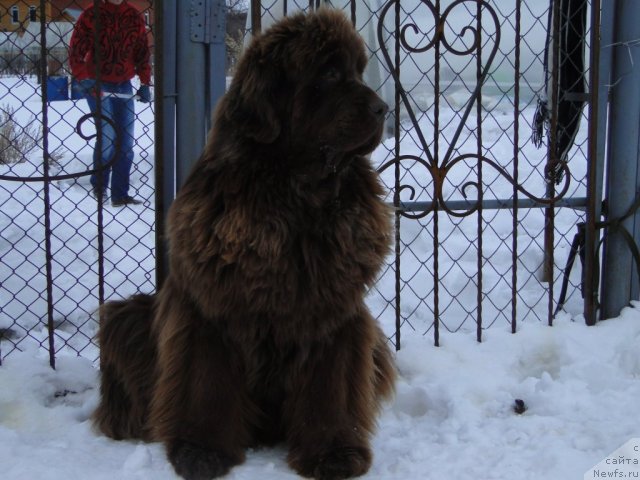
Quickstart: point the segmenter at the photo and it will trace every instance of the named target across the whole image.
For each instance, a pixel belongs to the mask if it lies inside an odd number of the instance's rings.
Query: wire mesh
[[[154,206],[153,103],[135,103],[133,155],[129,195],[144,201],[140,206],[112,207],[108,196],[99,201],[94,197],[89,179],[98,132],[86,100],[74,98],[69,60],[69,44],[75,21],[84,9],[93,7],[93,0],[64,1],[41,2],[34,8],[32,2],[3,2],[0,11],[3,30],[0,51],[0,242],[0,360],[15,351],[38,347],[49,349],[52,363],[59,352],[83,355],[96,361],[98,354],[93,338],[97,327],[97,308],[103,299],[121,297],[138,291],[151,292],[155,285]],[[149,46],[153,49],[153,1],[131,1],[146,22]]]
[[[498,324],[516,330],[518,322],[533,320],[551,323],[563,270],[578,223],[584,221],[588,148],[586,112],[569,157],[567,177],[555,191],[549,191],[548,164],[550,156],[547,148],[537,148],[530,140],[537,99],[546,95],[543,69],[549,2],[507,1],[388,2],[389,10],[371,9],[370,14],[379,25],[379,43],[389,50],[386,66],[396,84],[395,133],[372,158],[383,167],[382,177],[395,204],[422,203],[417,212],[403,213],[397,224],[398,254],[371,293],[372,303],[378,305],[378,315],[389,325],[395,324],[396,343],[401,328],[432,334],[437,345],[441,332],[473,331],[480,341],[484,330]],[[578,269],[570,275],[569,297],[563,308],[575,316],[583,311]],[[529,199],[538,207],[551,198],[575,201],[579,208],[529,208]],[[551,251],[554,260],[550,277],[545,278],[544,260]],[[389,318],[394,284],[396,301],[394,322]],[[552,246],[545,245],[545,228],[553,231]],[[380,49],[371,51],[372,58],[380,59]]]
[[[588,148],[585,116],[571,151],[565,181],[550,194],[547,172],[550,146],[536,148],[531,139],[537,99],[545,94],[544,60],[549,3],[529,0],[345,1],[326,2],[346,11],[365,40],[371,57],[365,78],[391,106],[386,139],[372,157],[389,192],[387,200],[396,207],[395,249],[367,300],[370,307],[398,348],[401,332],[409,329],[433,336],[436,343],[450,332],[473,331],[479,341],[487,327],[516,329],[519,322],[538,321],[551,322],[564,267],[578,223],[584,221]],[[42,96],[53,78],[69,78],[68,41],[75,17],[90,1],[42,2],[35,21],[27,20],[29,4],[17,1],[19,22],[4,33],[0,45],[0,159],[0,359],[31,346],[50,347],[52,356],[64,351],[97,359],[97,349],[92,339],[97,327],[97,309],[101,301],[155,289],[153,104],[136,104],[133,180],[134,195],[144,200],[142,207],[118,208],[95,202],[87,176],[96,139],[83,140],[77,122],[88,110],[85,100],[52,100]],[[320,1],[264,0],[260,12],[262,30],[288,13],[319,7]],[[580,272],[574,268],[564,309],[575,316],[582,311]],[[149,23],[149,42],[153,52],[153,0],[134,2]],[[544,263],[552,251],[551,277],[545,278]],[[10,18],[14,7],[2,7],[0,19]],[[540,208],[555,194],[559,201],[549,209]],[[552,233],[552,248],[545,244],[545,230]],[[23,180],[43,176],[54,177],[47,182]]]

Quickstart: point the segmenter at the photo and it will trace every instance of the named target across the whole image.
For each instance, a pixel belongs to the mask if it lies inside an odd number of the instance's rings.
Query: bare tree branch
[[[249,5],[248,0],[226,0],[226,4],[229,12],[237,13],[246,12],[248,11]]]

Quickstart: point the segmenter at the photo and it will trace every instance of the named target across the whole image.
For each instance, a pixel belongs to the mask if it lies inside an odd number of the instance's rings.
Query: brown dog
[[[367,58],[363,42],[342,13],[322,9],[315,13],[286,17],[252,42],[239,64],[229,92],[221,99],[206,148],[169,211],[170,274],[156,297],[141,295],[103,307],[99,336],[102,374],[101,402],[94,418],[101,431],[114,438],[138,438],[164,442],[176,472],[188,480],[218,477],[243,460],[246,447],[285,441],[289,449],[288,462],[300,475],[322,479],[340,479],[364,474],[372,463],[369,442],[381,400],[392,393],[395,373],[385,338],[362,300],[377,274],[390,244],[389,212],[382,201],[383,188],[365,155],[379,144],[387,105],[361,81]]]

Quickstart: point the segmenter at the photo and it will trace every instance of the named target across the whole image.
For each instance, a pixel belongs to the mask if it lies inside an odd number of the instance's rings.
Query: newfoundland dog
[[[283,442],[288,446],[288,464],[302,476],[323,479],[342,479],[366,473],[373,459],[369,443],[381,401],[392,393],[395,371],[385,337],[362,300],[379,271],[390,244],[390,213],[382,200],[384,191],[366,155],[380,143],[387,106],[361,79],[367,60],[364,44],[347,18],[340,12],[322,8],[314,13],[288,16],[254,39],[240,61],[228,93],[220,100],[205,150],[170,208],[168,222],[170,272],[156,296],[139,295],[103,306],[98,338],[101,348],[101,400],[94,419],[100,430],[114,439],[136,438],[164,443],[169,459],[178,474],[187,479],[207,479],[224,475],[231,467],[243,461],[246,448]]]

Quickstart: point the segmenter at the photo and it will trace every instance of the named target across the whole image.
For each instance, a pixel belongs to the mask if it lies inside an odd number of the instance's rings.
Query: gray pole
[[[613,48],[613,68],[611,73],[609,135],[606,188],[608,213],[607,218],[610,220],[622,217],[633,204],[636,197],[640,178],[639,162],[640,158],[640,45],[637,41],[640,37],[640,0],[617,0],[603,3],[603,21],[613,22],[614,40],[613,46],[603,45],[603,48]],[[620,311],[634,299],[638,299],[638,281],[632,254],[622,235],[611,229],[605,238],[603,258],[602,317],[607,318],[619,315]],[[633,214],[622,223],[638,243],[640,227],[638,214]]]
[[[196,44],[191,40],[190,30],[191,18],[183,8],[177,18],[177,29],[176,48],[177,52],[176,75],[177,92],[176,119],[176,189],[183,184],[190,169],[200,153],[203,145],[206,132],[204,123],[205,109],[204,101],[205,97],[205,56],[204,45]]]
[[[177,66],[176,153],[176,188],[183,184],[193,164],[199,157],[205,144],[214,107],[225,88],[225,49],[226,9],[224,0],[191,0],[189,14],[179,12],[177,18]],[[222,64],[212,65],[212,60],[222,61]]]
[[[155,90],[155,111],[156,115],[155,126],[155,196],[156,210],[155,214],[156,228],[156,288],[159,290],[168,272],[168,261],[166,249],[165,226],[166,213],[175,195],[175,126],[176,104],[176,34],[177,0],[164,0],[157,4],[155,11],[156,30],[155,35],[156,42],[154,82]]]
[[[225,42],[226,26],[226,6],[224,0],[195,0],[180,2],[176,0],[164,0],[156,6],[159,30],[158,67],[156,74],[156,99],[158,116],[156,120],[156,189],[157,266],[157,287],[161,285],[167,271],[166,247],[164,239],[164,220],[177,191],[184,182],[191,168],[202,152],[211,124],[211,116],[217,102],[224,93],[226,82],[225,68],[226,54]],[[188,4],[189,10],[183,8]]]

